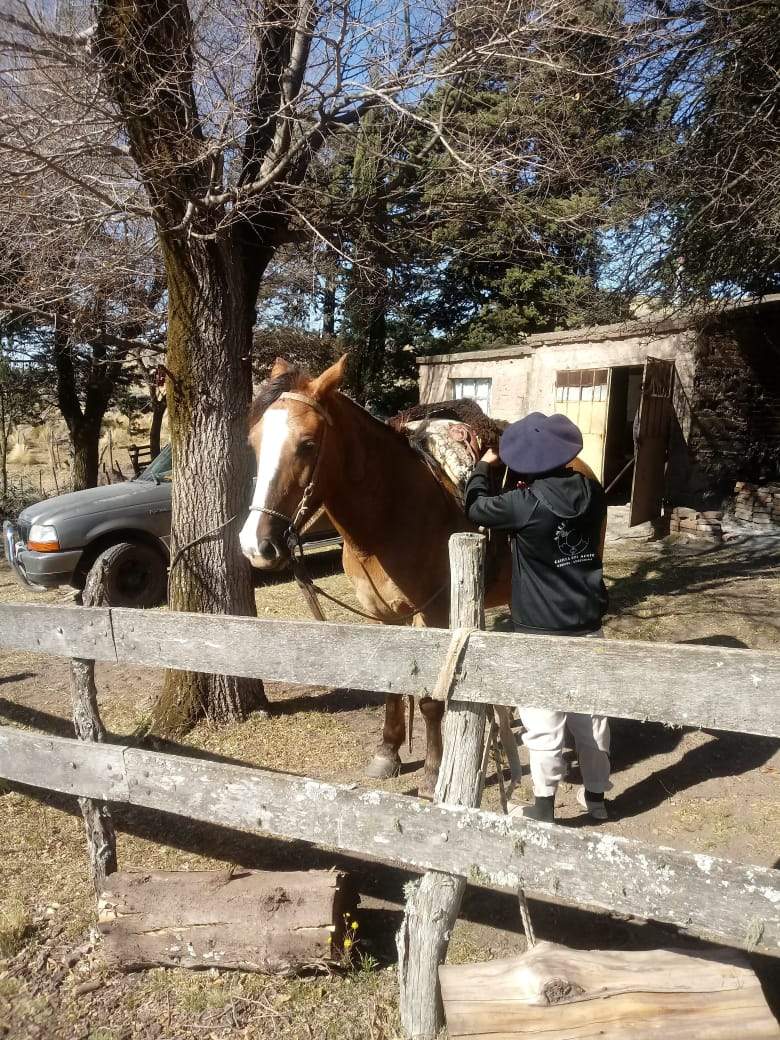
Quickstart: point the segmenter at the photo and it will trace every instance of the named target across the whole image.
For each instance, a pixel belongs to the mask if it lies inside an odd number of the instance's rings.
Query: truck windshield
[[[170,445],[166,445],[148,467],[142,472],[138,478],[140,480],[148,480],[156,483],[167,482],[171,482],[172,478],[172,462],[171,449]]]

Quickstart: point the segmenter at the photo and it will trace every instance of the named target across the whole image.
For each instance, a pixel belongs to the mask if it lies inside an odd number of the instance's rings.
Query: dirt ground
[[[354,872],[361,895],[359,954],[343,972],[295,979],[163,969],[125,975],[104,968],[95,934],[81,823],[75,800],[41,791],[5,788],[0,795],[0,1037],[43,1040],[163,1040],[301,1038],[394,1040],[399,1034],[393,945],[409,874],[389,867],[137,809],[116,807],[120,867],[195,869],[235,864],[266,869],[340,865]],[[777,866],[780,825],[780,741],[617,720],[613,724],[613,789],[607,831],[681,849],[712,853],[767,866]],[[713,644],[758,649],[780,649],[780,539],[736,534],[720,549],[701,549],[680,541],[650,542],[642,529],[629,533],[623,509],[611,511],[605,566],[612,603],[605,630],[609,638]],[[185,751],[327,779],[358,782],[381,729],[381,698],[354,691],[268,685],[274,715],[222,730],[201,725],[187,738]],[[15,653],[3,655],[0,670],[0,722],[70,736],[68,663],[61,659]],[[624,948],[696,943],[660,926],[539,902],[530,903],[538,936],[576,947]],[[516,902],[510,895],[469,888],[449,953],[459,961],[510,955],[525,948]],[[151,669],[99,665],[100,712],[116,739],[129,738],[147,713],[161,674]],[[269,617],[306,617],[295,585],[281,581],[257,589],[258,614]],[[352,598],[336,552],[319,553],[311,565],[325,587],[338,596]],[[0,602],[68,602],[66,590],[39,595],[20,589],[4,563],[0,569]],[[776,959],[752,958],[776,1014],[780,1011],[780,972]],[[381,786],[414,794],[422,752],[422,729],[400,777]],[[561,785],[559,808],[562,825],[584,825],[574,783]],[[483,804],[498,808],[496,777],[490,776]],[[489,624],[505,627],[506,614],[495,612]],[[355,620],[329,604],[328,617]]]

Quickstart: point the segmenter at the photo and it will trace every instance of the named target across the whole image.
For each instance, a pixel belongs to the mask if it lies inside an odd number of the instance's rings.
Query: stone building
[[[454,397],[474,397],[492,417],[512,421],[532,411],[564,412],[582,429],[584,441],[583,456],[606,485],[616,482],[615,491],[633,489],[632,511],[634,523],[659,515],[662,502],[697,510],[716,510],[738,482],[771,483],[780,478],[780,294],[753,304],[734,306],[709,315],[693,317],[682,315],[531,336],[515,346],[418,358],[421,402],[431,402]]]

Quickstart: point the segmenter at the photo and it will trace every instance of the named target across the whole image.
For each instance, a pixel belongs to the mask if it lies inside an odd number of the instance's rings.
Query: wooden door
[[[583,438],[583,448],[579,457],[589,465],[599,480],[603,480],[604,457],[607,421],[610,370],[604,369],[562,370],[556,373],[555,411],[568,417],[580,428]]]
[[[629,525],[634,526],[644,522],[660,518],[662,511],[668,438],[672,409],[672,397],[674,386],[675,362],[648,357],[646,361],[639,407],[638,431],[631,499]]]

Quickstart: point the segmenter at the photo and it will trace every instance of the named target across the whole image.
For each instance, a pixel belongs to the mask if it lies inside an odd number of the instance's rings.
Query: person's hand
[[[500,462],[499,455],[490,447],[483,455],[480,461],[492,465]]]

